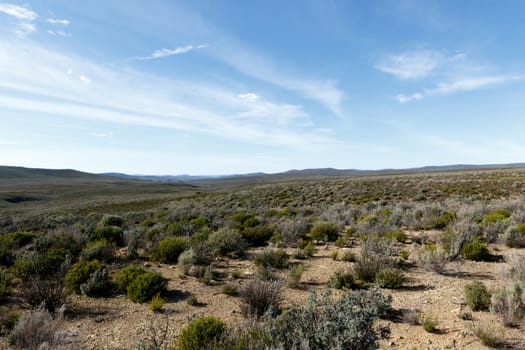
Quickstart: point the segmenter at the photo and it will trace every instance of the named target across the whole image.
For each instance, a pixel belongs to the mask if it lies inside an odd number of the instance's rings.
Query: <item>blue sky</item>
[[[196,1],[79,1],[61,0],[0,2],[0,164],[52,168],[72,168],[93,172],[116,171],[141,174],[224,174],[325,167],[374,169],[467,163],[471,164],[525,162],[525,54],[523,17],[525,2],[519,0],[407,1],[338,1],[334,0]]]

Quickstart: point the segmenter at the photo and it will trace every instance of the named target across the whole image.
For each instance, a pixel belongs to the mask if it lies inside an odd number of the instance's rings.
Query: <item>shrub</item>
[[[375,284],[382,288],[392,289],[396,289],[401,288],[405,281],[405,277],[402,271],[397,269],[383,269],[378,272],[375,277]]]
[[[158,294],[154,295],[150,302],[150,303],[149,307],[151,311],[156,312],[160,311],[164,305],[165,301],[160,295],[161,294]]]
[[[499,348],[503,346],[505,342],[504,343],[505,329],[502,327],[497,327],[492,323],[477,323],[472,326],[472,331],[484,345],[494,348]]]
[[[224,285],[222,289],[222,293],[231,296],[237,296],[239,295],[239,291],[238,284],[234,283],[229,283],[225,285]]]
[[[485,311],[489,309],[490,305],[491,296],[486,287],[482,282],[478,281],[473,282],[465,285],[464,290],[465,299],[468,306],[474,311]]]
[[[48,311],[52,313],[54,312],[66,303],[67,295],[64,286],[64,282],[62,278],[53,278],[46,280],[35,277],[21,284],[18,289],[18,296],[24,304],[33,307],[43,306]]]
[[[135,278],[140,275],[148,272],[143,268],[139,266],[129,266],[120,270],[120,272],[117,278],[117,283],[120,288],[125,292],[126,292],[128,287]]]
[[[124,220],[121,216],[111,215],[105,214],[100,221],[100,225],[103,226],[111,226],[122,227]]]
[[[337,260],[338,256],[338,252],[339,251],[335,250],[330,254],[331,259],[335,261]]]
[[[212,349],[214,345],[221,341],[225,334],[226,328],[224,323],[218,319],[213,317],[201,317],[193,320],[185,327],[183,329],[177,341],[176,350],[193,350]]]
[[[186,300],[187,304],[191,306],[195,306],[199,304],[199,302],[196,296],[194,295],[190,295]]]
[[[18,313],[14,311],[9,311],[11,312],[5,313],[4,312],[0,314],[0,336],[2,335],[6,335],[11,332],[17,323],[19,319],[19,315]]]
[[[486,225],[493,222],[502,221],[508,219],[513,214],[510,210],[502,208],[500,208],[494,210],[488,214],[487,214],[483,217],[482,222],[485,226]]]
[[[92,297],[103,296],[108,296],[112,294],[113,287],[111,281],[109,277],[107,268],[105,266],[101,266],[101,267],[94,271],[85,282],[80,285],[80,290],[82,294]]]
[[[116,226],[97,226],[94,231],[92,238],[92,240],[106,240],[115,244],[118,246],[123,246],[123,231],[120,227]]]
[[[448,262],[447,258],[446,253],[441,246],[436,247],[436,246],[427,244],[420,248],[415,251],[414,258],[415,261],[418,266],[427,270],[432,271],[438,273],[443,273]]]
[[[81,292],[80,286],[84,283],[90,278],[91,274],[100,269],[104,267],[98,260],[94,260],[90,261],[80,260],[72,266],[66,274],[65,279],[65,284],[67,288],[78,294],[82,293]]]
[[[261,246],[265,245],[268,241],[274,234],[274,230],[266,225],[259,225],[252,227],[246,227],[242,232],[242,236],[250,245],[255,246]]]
[[[238,231],[234,230],[227,229],[223,229],[213,233],[209,236],[208,241],[212,250],[215,255],[223,256],[227,256],[233,258],[239,258],[244,256],[247,248],[247,244]]]
[[[353,269],[355,274],[358,279],[364,282],[374,282],[377,274],[386,267],[385,263],[381,259],[367,255],[362,253],[355,263]]]
[[[92,241],[88,243],[81,253],[81,258],[85,260],[94,260],[96,259],[100,261],[110,261],[113,257],[113,248],[110,242],[104,239],[100,239],[102,240]]]
[[[288,265],[289,256],[284,249],[273,249],[267,248],[260,253],[256,255],[255,260],[255,264],[258,266],[277,268],[286,268]]]
[[[272,281],[252,280],[243,287],[240,292],[240,296],[245,305],[244,306],[244,310],[245,314],[257,317],[258,318],[271,308],[276,309],[278,308],[282,300],[283,287],[279,281]]]
[[[433,316],[427,315],[425,316],[420,316],[422,317],[421,322],[421,324],[423,328],[426,332],[432,333],[437,331],[437,321]]]
[[[28,280],[35,276],[45,272],[44,260],[44,256],[39,252],[33,251],[29,251],[20,255],[15,259],[11,270],[16,277],[18,277],[24,281]]]
[[[64,320],[63,314],[64,310],[62,309],[54,316],[43,308],[40,307],[32,311],[26,313],[22,315],[17,323],[14,327],[10,338],[13,344],[24,349],[35,350],[47,348],[51,347],[56,348],[71,342],[67,333],[62,331],[62,327]],[[47,343],[47,347],[45,347],[44,343]]]
[[[354,275],[350,272],[338,271],[336,271],[332,277],[330,279],[328,283],[328,286],[332,288],[339,289],[345,288],[346,289],[352,289],[356,287],[357,287],[357,283],[356,283]]]
[[[306,245],[303,250],[304,254],[308,257],[310,257],[314,256],[317,250],[315,244],[311,241],[309,241]]]
[[[9,295],[11,288],[11,277],[9,273],[6,269],[0,267],[0,302],[7,296]]]
[[[310,238],[314,240],[324,240],[332,242],[337,240],[339,234],[339,230],[335,224],[329,223],[320,223],[315,225],[310,232]]]
[[[462,257],[468,260],[481,261],[485,261],[489,260],[491,256],[488,249],[484,243],[475,240],[472,242],[468,242],[464,244],[461,250]]]
[[[355,262],[356,260],[356,256],[353,252],[349,251],[347,251],[342,255],[341,260],[347,262]]]
[[[131,281],[126,290],[128,298],[132,301],[141,303],[146,302],[152,298],[156,294],[164,292],[167,288],[168,280],[159,273],[153,272],[146,272],[138,275]]]
[[[178,261],[179,256],[183,251],[187,249],[189,245],[189,241],[187,238],[179,237],[168,237],[163,239],[154,247],[151,255],[153,260],[158,261],[164,263],[174,263]]]
[[[513,248],[520,248],[525,247],[525,224],[520,224],[516,225],[510,226],[505,230],[503,237],[503,241],[506,246]]]
[[[185,275],[189,274],[191,268],[195,263],[195,256],[194,252],[192,248],[189,248],[181,253],[178,258],[178,267]]]
[[[288,286],[291,288],[297,288],[300,286],[300,282],[302,275],[304,271],[304,265],[302,264],[297,264],[293,266],[289,269],[288,276],[287,282],[288,280]]]
[[[311,349],[326,350],[333,349],[366,350],[375,349],[379,346],[378,339],[374,326],[374,321],[385,313],[390,307],[390,299],[385,298],[378,290],[358,292],[349,292],[338,298],[332,297],[330,293],[326,292],[319,297],[311,293],[309,300],[305,305],[292,307],[276,319],[267,318],[263,319],[269,330],[261,335],[267,340],[267,348],[276,349]]]
[[[518,326],[525,317],[525,307],[523,291],[521,284],[514,281],[510,286],[500,288],[492,295],[491,302],[491,311],[500,314],[502,317],[504,324],[511,326]]]

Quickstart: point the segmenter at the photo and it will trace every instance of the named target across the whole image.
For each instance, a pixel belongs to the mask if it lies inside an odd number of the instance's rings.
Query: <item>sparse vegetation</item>
[[[465,299],[468,306],[474,311],[485,311],[489,309],[491,296],[486,287],[482,282],[478,281],[473,282],[465,285],[464,290]]]

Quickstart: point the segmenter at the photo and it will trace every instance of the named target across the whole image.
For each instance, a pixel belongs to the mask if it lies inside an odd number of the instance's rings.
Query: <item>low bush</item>
[[[154,312],[158,312],[161,311],[161,310],[164,305],[165,301],[160,295],[161,294],[157,294],[155,295],[154,295],[150,302],[149,306],[150,310]]]
[[[365,350],[376,349],[379,345],[379,338],[374,325],[375,320],[385,314],[390,308],[390,300],[382,295],[380,291],[374,290],[370,291],[348,292],[339,297],[332,297],[330,293],[326,292],[319,297],[314,294],[310,296],[309,300],[305,305],[292,307],[276,319],[264,317],[263,321],[269,330],[260,335],[267,340],[266,348],[277,349],[312,349],[325,350],[334,349]]]
[[[131,281],[127,287],[126,292],[127,297],[132,301],[141,303],[149,301],[155,295],[163,292],[167,289],[168,279],[164,278],[160,273],[152,272],[146,272],[138,275]]]
[[[219,344],[225,335],[226,327],[224,323],[218,319],[213,317],[201,317],[192,320],[189,324],[184,327],[176,343],[176,350],[192,350],[213,349],[215,344]]]
[[[26,281],[38,275],[45,273],[44,256],[42,253],[34,251],[27,251],[20,255],[15,259],[11,268],[12,273],[17,277],[24,281]]]
[[[7,270],[1,267],[0,268],[0,302],[1,302],[10,294],[11,288],[11,276]]]
[[[68,333],[62,331],[63,321],[64,323],[63,308],[54,316],[43,308],[39,307],[22,315],[14,327],[10,337],[13,344],[18,347],[25,349],[33,350],[53,348],[58,348],[59,346],[72,343],[68,337]]]
[[[66,303],[67,297],[63,279],[58,277],[49,279],[43,279],[36,277],[24,282],[19,286],[17,294],[18,297],[23,304],[32,307],[42,306],[49,312],[53,313]]]
[[[111,295],[113,291],[113,285],[109,276],[107,268],[104,266],[102,266],[90,274],[89,278],[83,283],[79,287],[82,294],[92,297],[106,297]]]
[[[81,258],[84,260],[94,260],[96,259],[100,261],[110,261],[113,257],[113,247],[110,242],[105,239],[100,240],[92,241],[88,243],[81,253]]]
[[[508,227],[505,231],[503,237],[503,241],[506,246],[513,248],[521,248],[525,247],[525,224],[519,224],[517,225],[513,225]]]
[[[209,235],[208,241],[213,253],[218,256],[225,256],[233,258],[239,258],[244,256],[247,248],[247,243],[239,232],[235,230],[227,229],[223,229],[213,233]]]
[[[117,282],[118,286],[122,289],[122,291],[126,292],[128,287],[135,278],[139,275],[147,273],[147,272],[143,267],[137,266],[129,266],[120,270],[119,274],[117,278]]]
[[[242,232],[242,237],[252,246],[264,246],[268,241],[274,234],[274,229],[265,225],[259,225],[252,227],[246,227]]]
[[[310,232],[310,238],[314,240],[324,240],[332,242],[336,241],[339,236],[339,230],[335,224],[329,223],[320,223],[315,225]]]
[[[239,288],[237,283],[228,283],[224,285],[222,289],[222,293],[231,296],[238,296],[239,294]]]
[[[508,286],[500,287],[492,296],[490,309],[501,316],[505,325],[512,326],[519,326],[525,317],[525,306],[523,289],[519,282],[515,282]]]
[[[181,253],[178,258],[178,262],[177,264],[179,269],[186,275],[188,275],[191,269],[195,263],[196,261],[195,254],[192,248],[189,248]]]
[[[329,287],[337,289],[352,289],[357,287],[358,285],[355,280],[355,279],[354,275],[350,272],[338,271],[336,271],[329,281],[328,284]]]
[[[484,311],[489,310],[491,302],[491,296],[486,287],[481,281],[475,281],[471,283],[464,286],[464,294],[467,305],[474,311]]]
[[[426,270],[431,271],[438,273],[443,273],[445,269],[448,262],[447,255],[445,251],[441,246],[436,246],[427,244],[423,246],[416,249],[413,256],[416,264],[420,267]]]
[[[15,311],[11,311],[3,313],[5,312],[0,313],[0,336],[9,334],[13,329],[17,323],[19,319],[20,315],[16,312]]]
[[[102,269],[104,266],[98,260],[94,260],[90,261],[80,260],[72,266],[66,274],[65,279],[65,283],[66,287],[77,294],[80,294],[81,292],[80,286],[84,283],[90,278],[91,274],[98,270]]]
[[[483,217],[482,222],[485,226],[486,225],[493,222],[502,221],[508,219],[512,214],[513,213],[509,210],[504,208],[500,208],[494,210],[487,214]]]
[[[475,241],[465,243],[461,249],[461,253],[464,259],[468,260],[481,261],[487,261],[491,259],[491,255],[488,249],[484,243],[474,240]]]
[[[432,316],[428,315],[424,316],[422,314],[420,322],[423,328],[426,332],[433,333],[437,331],[437,326],[438,324],[436,319]]]
[[[376,275],[374,280],[375,284],[382,288],[393,289],[398,289],[402,287],[406,279],[402,270],[389,268],[385,269],[379,271]]]
[[[472,329],[473,332],[482,343],[487,346],[493,348],[501,348],[505,343],[504,339],[505,335],[505,330],[502,326],[498,327],[492,323],[480,323],[473,324]]]
[[[124,219],[120,216],[106,214],[101,218],[100,222],[100,226],[111,226],[122,227],[123,223],[124,223]]]
[[[118,246],[122,246],[124,242],[123,237],[123,229],[117,226],[112,226],[106,225],[108,226],[97,226],[94,230],[91,240],[106,240],[117,245]]]
[[[284,249],[275,249],[267,248],[260,253],[255,256],[255,263],[257,266],[261,266],[269,268],[285,268],[288,266],[289,256]]]
[[[306,257],[310,257],[314,256],[317,250],[315,245],[313,241],[310,241],[304,246],[303,251]]]
[[[380,259],[366,254],[361,254],[356,260],[353,269],[355,274],[358,279],[364,282],[374,282],[376,276],[379,272],[388,266]]]
[[[283,288],[281,283],[277,281],[271,281],[253,280],[244,285],[240,292],[240,296],[244,304],[243,310],[245,314],[257,317],[258,318],[271,308],[277,310],[283,298]]]
[[[180,254],[189,247],[189,239],[182,237],[167,237],[158,242],[153,249],[151,253],[151,256],[154,261],[158,261],[164,263],[176,263],[178,260]]]
[[[295,265],[291,267],[288,273],[287,282],[289,287],[292,288],[297,288],[300,286],[300,282],[302,275],[304,271],[304,265],[302,264],[295,264]]]

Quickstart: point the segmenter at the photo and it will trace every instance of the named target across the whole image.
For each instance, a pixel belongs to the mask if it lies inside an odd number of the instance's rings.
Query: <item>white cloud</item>
[[[456,93],[476,90],[507,83],[515,81],[523,80],[525,77],[519,76],[482,76],[480,77],[475,77],[459,79],[447,82],[437,84],[434,88],[427,89],[410,95],[401,94],[396,96],[396,100],[400,103],[406,103],[415,100],[421,100],[428,96],[443,95],[447,95]]]
[[[3,12],[18,19],[23,20],[35,20],[38,16],[36,13],[24,7],[12,4],[6,3],[0,3],[0,12]]]
[[[91,79],[88,77],[84,75],[80,75],[79,80],[83,82],[84,84],[89,85],[91,83]]]
[[[36,25],[32,23],[25,22],[21,22],[16,25],[14,32],[20,38],[24,38],[28,35],[36,31],[37,29]]]
[[[320,144],[327,147],[337,141],[315,130],[309,123],[309,117],[300,106],[268,100],[254,92],[240,94],[222,86],[215,86],[208,82],[173,80],[143,73],[124,68],[110,68],[82,58],[70,56],[49,50],[30,42],[4,42],[0,41],[0,77],[0,87],[4,92],[0,98],[0,109],[26,112],[30,115],[48,115],[66,120],[73,118],[109,123],[128,124],[171,129],[256,144],[306,149]],[[85,83],[92,81],[98,83],[95,90],[88,84],[79,84],[79,79]],[[80,76],[72,72],[83,72]]]
[[[66,19],[57,19],[50,18],[46,19],[46,22],[53,25],[61,25],[68,26],[70,23],[70,21]]]
[[[424,50],[417,50],[394,55],[392,54],[385,57],[374,67],[377,69],[385,73],[391,74],[400,79],[418,79],[427,77],[433,73],[446,59],[442,53],[436,51]]]
[[[58,36],[67,37],[71,36],[70,34],[63,31],[57,30],[59,31],[51,30],[47,30],[47,33],[54,36]]]
[[[199,45],[195,46],[191,45],[187,45],[185,46],[181,46],[174,49],[170,49],[164,48],[156,50],[150,55],[145,57],[139,57],[135,59],[144,60],[148,60],[162,58],[170,56],[175,55],[186,53],[197,49],[201,49],[207,47],[207,45]]]

